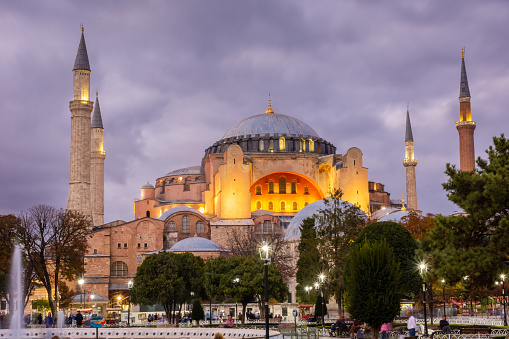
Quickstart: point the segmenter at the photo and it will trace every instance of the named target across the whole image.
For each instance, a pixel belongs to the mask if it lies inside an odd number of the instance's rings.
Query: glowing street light
[[[426,263],[422,262],[419,265],[419,270],[423,280],[423,306],[424,310],[425,330],[425,336],[428,336],[427,320],[426,307],[427,309],[426,302],[426,285],[425,276],[427,272],[427,267]]]
[[[268,280],[268,266],[270,263],[270,257],[271,247],[269,243],[263,242],[259,248],[260,259],[264,262],[264,276],[265,298],[265,309],[266,335],[266,339],[269,339],[269,303]]]
[[[131,299],[131,290],[133,286],[133,281],[131,280],[129,280],[127,284],[128,286],[129,291],[128,308],[128,327],[130,327],[130,317]]]
[[[81,307],[83,310],[83,286],[84,282],[85,282],[83,278],[82,278],[78,280],[78,284],[80,285],[80,291],[81,293],[80,292]]]

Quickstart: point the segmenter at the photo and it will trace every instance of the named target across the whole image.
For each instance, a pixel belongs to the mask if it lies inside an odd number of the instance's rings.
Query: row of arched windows
[[[281,201],[280,204],[280,209],[281,211],[285,211],[287,207],[287,205],[285,201]],[[271,201],[269,201],[267,205],[267,209],[270,210],[274,210],[274,203]],[[292,202],[291,206],[293,211],[297,211],[298,209],[298,203],[296,202]],[[257,201],[256,204],[256,209],[258,210],[262,209],[262,203],[261,201]],[[310,203],[306,202],[304,203],[304,207],[308,205]]]
[[[279,151],[282,152],[286,152],[286,140],[284,137],[280,137],[279,140]],[[298,146],[299,149],[294,151],[302,152],[306,152],[306,140],[301,138],[299,143]],[[308,139],[308,146],[309,152],[313,153],[315,148],[314,147],[314,142],[312,139]],[[258,144],[258,150],[260,151],[264,151],[264,141],[263,139],[259,139]],[[274,152],[274,141],[273,139],[269,139],[269,144],[268,151],[270,152]],[[298,147],[296,146],[295,146],[296,149]],[[290,147],[290,149],[293,148],[293,147]]]
[[[280,177],[279,180],[279,194],[287,194],[286,180],[284,177]],[[297,185],[296,181],[292,181],[290,186],[291,192],[291,194],[297,194]],[[274,181],[270,180],[268,184],[268,193],[270,194],[274,194]],[[255,188],[255,194],[258,195],[262,195],[262,186],[258,184]],[[304,186],[304,194],[307,195],[309,194],[309,190],[308,186]]]

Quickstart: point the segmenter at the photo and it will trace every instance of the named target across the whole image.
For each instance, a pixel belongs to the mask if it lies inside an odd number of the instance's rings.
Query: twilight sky
[[[140,186],[176,169],[200,164],[205,149],[223,136],[229,128],[242,119],[265,112],[269,91],[275,112],[295,117],[309,124],[323,138],[334,144],[342,154],[355,145],[363,151],[365,167],[369,168],[369,180],[383,183],[393,199],[400,199],[405,190],[405,170],[403,166],[406,105],[409,101],[415,148],[418,206],[423,212],[450,213],[458,209],[447,198],[440,184],[447,180],[443,173],[447,162],[459,165],[458,138],[455,123],[459,118],[459,93],[461,48],[466,47],[465,57],[472,100],[472,115],[477,124],[475,134],[476,156],[483,156],[493,138],[508,130],[507,101],[509,86],[509,1],[287,1],[279,0],[237,1],[190,1],[0,1],[0,117],[0,214],[18,213],[36,204],[46,204],[65,208],[68,194],[70,137],[69,102],[72,98],[72,72],[83,23],[91,69],[91,91],[98,90],[105,132],[105,222],[121,219],[133,220],[133,200],[140,197]]]

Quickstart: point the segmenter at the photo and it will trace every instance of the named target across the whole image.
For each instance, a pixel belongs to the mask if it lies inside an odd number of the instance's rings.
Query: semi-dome
[[[265,113],[250,117],[239,122],[229,129],[224,135],[222,139],[241,137],[246,137],[258,135],[261,136],[274,136],[279,135],[299,137],[310,137],[319,138],[318,134],[307,124],[295,118],[286,115],[273,113],[269,114]]]
[[[164,221],[169,217],[174,214],[180,212],[185,212],[194,213],[199,215],[204,218],[206,217],[196,209],[185,206],[178,206],[167,210],[157,219]]]
[[[285,232],[285,239],[300,238],[301,234],[300,227],[304,219],[308,218],[312,218],[322,210],[329,208],[326,204],[324,200],[318,200],[301,209],[293,218]],[[363,211],[352,204],[346,201],[340,200],[340,206],[354,207],[358,209],[358,216],[367,219],[367,215]],[[330,201],[330,198],[326,199]]]
[[[168,251],[171,252],[210,252],[225,251],[225,250],[212,241],[201,237],[196,236],[184,239],[174,244]]]

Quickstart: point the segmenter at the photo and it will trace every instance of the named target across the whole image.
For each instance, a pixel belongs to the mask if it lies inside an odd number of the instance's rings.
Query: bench
[[[490,335],[491,331],[491,329],[489,328],[461,328],[460,330],[460,334],[471,335],[475,334],[484,335]]]

